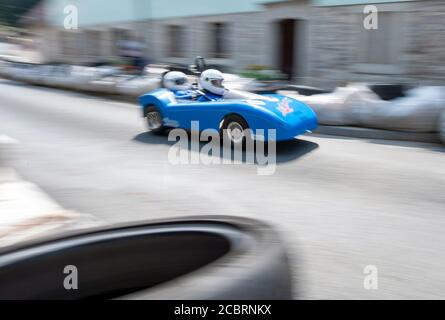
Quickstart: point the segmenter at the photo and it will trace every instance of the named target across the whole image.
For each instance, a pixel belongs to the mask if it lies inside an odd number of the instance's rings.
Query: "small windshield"
[[[237,90],[227,90],[225,94],[224,95],[224,99],[240,99],[253,100],[274,101],[276,98],[264,96],[249,92],[245,91]]]

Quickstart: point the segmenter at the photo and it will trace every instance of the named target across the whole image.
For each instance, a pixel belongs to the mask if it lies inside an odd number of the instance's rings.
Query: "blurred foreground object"
[[[152,299],[291,299],[291,280],[287,256],[276,232],[271,226],[255,220],[231,217],[202,216],[135,223],[105,228],[93,229],[56,238],[41,240],[0,251],[0,299],[71,299],[94,298]],[[66,290],[63,285],[65,276],[63,272],[65,266],[73,266],[79,270],[76,286],[79,290]]]

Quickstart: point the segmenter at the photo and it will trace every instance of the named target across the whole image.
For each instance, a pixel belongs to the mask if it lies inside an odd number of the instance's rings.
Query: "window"
[[[210,41],[209,56],[215,58],[226,58],[229,56],[228,52],[228,43],[227,39],[228,35],[228,28],[226,23],[211,23],[210,30]]]
[[[360,62],[372,64],[396,64],[400,55],[400,43],[402,38],[401,33],[401,22],[397,13],[391,12],[379,12],[378,17],[378,29],[368,30],[362,28],[361,41],[361,47]]]
[[[67,31],[60,31],[59,34],[61,54],[63,56],[68,56],[72,55],[74,50],[73,51],[72,43],[70,38],[71,32]]]
[[[169,57],[183,57],[184,41],[184,28],[181,26],[176,25],[172,25],[167,27],[168,29],[168,35],[167,39],[169,40],[168,43],[167,52]]]
[[[90,57],[96,57],[100,56],[101,40],[101,35],[100,31],[91,30],[87,30],[85,35],[86,39],[85,38],[86,46],[86,54]]]

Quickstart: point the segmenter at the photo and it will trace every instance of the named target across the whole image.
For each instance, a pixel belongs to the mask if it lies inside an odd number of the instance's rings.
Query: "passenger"
[[[197,94],[195,90],[192,90],[192,87],[188,80],[187,76],[183,72],[175,71],[171,71],[164,75],[163,82],[163,86],[168,89],[172,91],[177,99],[195,99]]]

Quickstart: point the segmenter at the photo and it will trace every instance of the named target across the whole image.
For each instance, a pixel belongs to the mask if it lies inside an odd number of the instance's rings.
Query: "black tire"
[[[287,257],[276,231],[268,225],[255,220],[232,217],[205,217],[201,216],[157,221],[86,230],[61,237],[26,243],[0,251],[0,299],[83,299],[87,298],[156,299],[291,299],[291,279]],[[78,273],[78,290],[66,290],[63,285],[66,275],[62,272],[67,265],[76,266]]]
[[[314,87],[299,85],[289,85],[279,90],[283,90],[296,91],[298,94],[306,96],[310,96],[319,94],[323,94],[332,92],[332,91],[324,89]]]
[[[244,147],[247,139],[252,139],[250,133],[249,127],[246,121],[242,117],[232,114],[225,117],[221,126],[220,134],[224,142],[230,142],[231,147]],[[238,129],[242,129],[242,138],[237,137],[237,139],[233,139],[234,135],[230,132]],[[231,126],[235,126],[232,129]]]
[[[147,130],[151,133],[156,134],[160,134],[164,132],[165,127],[163,126],[162,115],[158,108],[154,106],[147,106],[145,109],[144,114],[144,118],[147,126]],[[154,126],[154,117],[155,119],[156,117],[159,122],[158,126]]]
[[[405,95],[405,91],[406,89],[404,85],[400,84],[372,84],[368,87],[383,100],[387,101],[406,96]]]

